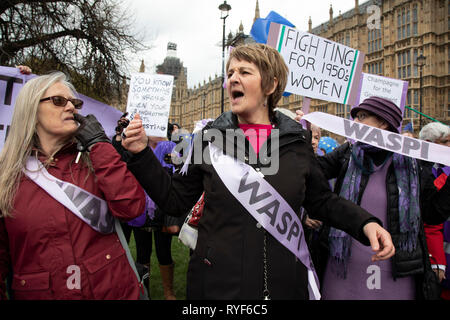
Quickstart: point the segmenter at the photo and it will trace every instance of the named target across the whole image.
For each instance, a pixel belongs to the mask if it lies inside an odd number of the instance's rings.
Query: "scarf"
[[[399,197],[398,206],[399,214],[400,236],[398,246],[400,250],[411,252],[416,249],[418,238],[420,218],[418,170],[417,163],[414,159],[398,154],[388,153],[383,163],[376,170],[371,158],[367,157],[369,163],[368,167],[364,167],[364,155],[366,151],[375,152],[379,152],[384,150],[363,143],[357,142],[353,147],[352,153],[339,195],[344,198],[358,204],[361,179],[362,175],[369,175],[383,167],[391,156],[399,191]],[[346,232],[330,227],[329,240],[331,261],[338,276],[346,278],[347,265],[351,252],[352,239]]]

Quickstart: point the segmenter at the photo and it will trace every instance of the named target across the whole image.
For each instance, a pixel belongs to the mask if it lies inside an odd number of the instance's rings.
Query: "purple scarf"
[[[391,155],[398,187],[400,191],[398,207],[399,213],[400,237],[398,245],[400,250],[411,252],[416,249],[418,238],[420,218],[418,171],[417,163],[414,159],[398,154],[389,153],[382,165],[378,168],[382,168]],[[369,150],[372,151],[382,150],[372,146],[357,142],[353,147],[352,155],[341,187],[340,196],[353,202],[358,203],[361,179],[362,174],[371,174],[375,172],[373,161],[369,158],[369,168],[364,167],[364,153]],[[329,235],[330,254],[332,258],[331,261],[338,275],[344,278],[346,277],[347,263],[351,253],[351,247],[352,239],[346,232],[331,227]]]

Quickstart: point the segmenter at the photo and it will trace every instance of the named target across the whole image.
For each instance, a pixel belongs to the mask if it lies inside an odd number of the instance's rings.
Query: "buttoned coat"
[[[14,200],[12,216],[0,219],[0,298],[5,296],[4,280],[9,271],[13,270],[12,285],[14,299],[65,299],[139,299],[139,283],[116,233],[102,234],[92,228],[26,176],[22,175]],[[54,161],[47,169],[50,174],[59,179],[73,184],[106,201],[112,215],[124,221],[131,220],[143,212],[145,207],[145,195],[143,190],[110,143],[100,142],[93,146],[90,155],[93,171],[88,173],[88,167],[81,163],[74,163],[77,153],[76,145],[72,144],[65,147],[54,156]],[[38,160],[44,161],[45,157],[41,155]]]

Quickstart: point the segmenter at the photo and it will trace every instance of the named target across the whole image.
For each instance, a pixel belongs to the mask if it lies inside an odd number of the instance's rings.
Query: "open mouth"
[[[235,101],[243,97],[244,95],[244,93],[242,91],[238,90],[232,90],[231,95],[233,101]]]

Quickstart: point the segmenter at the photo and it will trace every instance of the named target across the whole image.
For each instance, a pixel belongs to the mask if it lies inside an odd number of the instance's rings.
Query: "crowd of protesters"
[[[108,139],[99,121],[93,115],[81,116],[78,112],[84,105],[63,73],[57,72],[33,78],[24,85],[17,98],[10,130],[0,157],[0,299],[148,299],[153,270],[149,271],[153,236],[166,300],[174,300],[173,281],[174,263],[171,253],[172,238],[178,234],[187,214],[201,202],[201,216],[196,217],[196,243],[191,251],[187,276],[187,299],[202,300],[266,299],[289,300],[295,299],[382,300],[449,299],[450,275],[446,267],[450,254],[450,168],[441,164],[423,161],[356,141],[337,142],[329,137],[321,137],[321,129],[313,124],[304,129],[300,124],[302,111],[292,114],[276,107],[286,87],[288,69],[278,51],[262,43],[234,47],[226,66],[226,86],[231,108],[199,130],[183,156],[184,166],[175,166],[172,159],[180,156],[172,137],[181,126],[172,123],[167,138],[147,137],[138,113],[129,121],[125,114],[119,119],[115,137]],[[350,111],[355,122],[400,134],[403,118],[399,107],[386,98],[369,97]],[[448,125],[430,123],[420,130],[419,139],[450,147],[450,130]],[[132,259],[128,245],[132,232],[136,242],[136,259]]]

